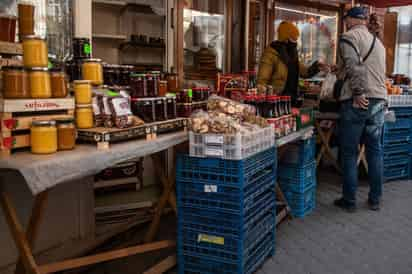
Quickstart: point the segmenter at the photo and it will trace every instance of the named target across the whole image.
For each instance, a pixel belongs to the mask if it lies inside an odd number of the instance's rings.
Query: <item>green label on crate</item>
[[[202,242],[206,243],[210,243],[218,245],[224,245],[225,243],[225,241],[223,237],[220,237],[203,234],[198,234],[198,242],[200,243]]]
[[[90,44],[86,44],[84,45],[84,49],[83,49],[85,54],[90,54],[91,52],[91,48]]]

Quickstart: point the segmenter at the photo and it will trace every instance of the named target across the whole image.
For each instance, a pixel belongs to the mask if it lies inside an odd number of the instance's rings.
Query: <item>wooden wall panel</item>
[[[386,48],[387,68],[387,74],[392,74],[394,70],[395,54],[397,39],[397,28],[398,14],[394,12],[389,12],[385,14],[384,23],[384,44]]]

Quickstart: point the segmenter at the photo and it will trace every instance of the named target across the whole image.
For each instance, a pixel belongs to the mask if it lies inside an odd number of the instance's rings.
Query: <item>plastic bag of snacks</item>
[[[196,111],[191,117],[189,124],[189,129],[196,133],[210,133],[231,134],[239,132],[241,128],[240,121],[235,119],[234,118],[223,113],[215,112]]]
[[[243,121],[250,119],[251,116],[256,116],[256,110],[253,106],[244,104],[225,98],[218,96],[214,95],[209,98],[208,103],[208,110],[211,111],[219,112],[236,117]]]

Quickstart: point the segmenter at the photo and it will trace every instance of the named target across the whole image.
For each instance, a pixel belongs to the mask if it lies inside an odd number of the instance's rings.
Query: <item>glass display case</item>
[[[298,26],[301,34],[298,42],[300,59],[304,64],[309,64],[317,60],[320,60],[331,65],[336,62],[338,26],[338,12],[321,10],[300,6],[284,4],[276,4],[275,11],[275,30],[277,30],[278,25],[285,20],[293,22]]]
[[[184,58],[184,73],[186,79],[199,80],[215,80],[217,72],[224,70],[225,56],[225,10],[226,1],[208,0],[194,0],[192,1],[185,1],[183,13],[183,36]]]

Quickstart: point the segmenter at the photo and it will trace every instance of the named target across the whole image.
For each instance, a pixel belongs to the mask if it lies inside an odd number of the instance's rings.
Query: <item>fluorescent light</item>
[[[275,7],[275,9],[286,11],[297,13],[298,13],[306,15],[310,15],[319,17],[330,18],[336,18],[336,16],[329,16],[318,13],[307,12],[305,11],[293,9],[280,7]]]

